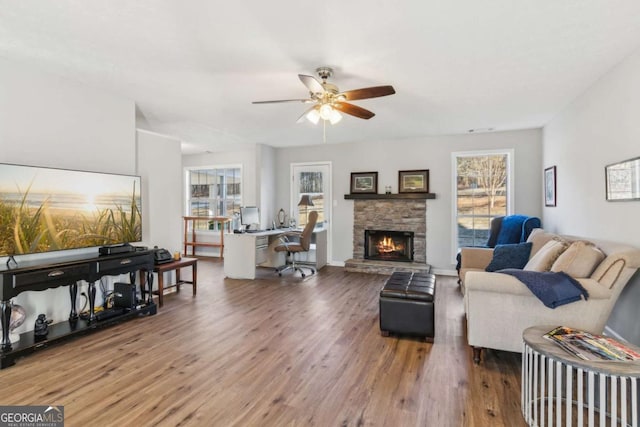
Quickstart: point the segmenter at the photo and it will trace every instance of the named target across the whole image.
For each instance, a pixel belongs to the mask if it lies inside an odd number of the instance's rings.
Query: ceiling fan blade
[[[311,99],[289,99],[285,100],[279,100],[259,101],[253,101],[252,104],[259,104],[276,103],[297,102],[303,103],[307,103],[316,102]]]
[[[313,110],[315,109],[319,109],[319,105],[314,105],[308,109],[297,119],[296,123],[302,123],[305,119],[308,113]]]
[[[389,85],[386,86],[380,86],[364,88],[353,90],[345,91],[337,96],[344,96],[346,101],[365,99],[391,95],[396,93],[393,87]]]
[[[334,108],[344,113],[360,118],[365,119],[369,119],[375,116],[373,112],[352,104],[344,102],[338,102],[332,105]]]
[[[304,85],[308,88],[311,93],[317,93],[324,94],[325,90],[321,83],[314,77],[312,76],[299,74],[299,78]]]

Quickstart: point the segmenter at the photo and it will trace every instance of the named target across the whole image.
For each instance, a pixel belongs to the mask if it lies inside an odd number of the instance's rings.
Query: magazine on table
[[[584,360],[595,361],[640,361],[640,352],[626,344],[607,336],[594,334],[585,331],[563,326],[559,326],[545,334],[544,338],[548,339],[556,343],[566,351]]]

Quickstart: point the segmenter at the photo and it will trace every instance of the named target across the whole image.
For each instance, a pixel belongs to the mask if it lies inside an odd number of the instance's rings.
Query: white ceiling
[[[307,97],[308,93],[296,74],[313,74],[318,66],[332,66],[336,71],[331,81],[342,90],[392,84],[398,93],[387,97],[353,102],[377,114],[368,121],[348,116],[335,126],[326,125],[327,143],[465,133],[470,129],[493,128],[497,131],[540,127],[640,45],[640,0],[392,0],[327,0],[320,2],[293,0],[258,1],[156,0],[0,0],[0,57],[31,64],[40,69],[108,90],[137,102],[140,127],[183,139],[183,153],[230,149],[245,144],[261,143],[280,147],[322,143],[322,126],[295,122],[307,106],[299,103],[252,105],[250,101]]]

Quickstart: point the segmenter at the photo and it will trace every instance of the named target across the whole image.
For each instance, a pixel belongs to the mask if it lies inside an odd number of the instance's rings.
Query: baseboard
[[[343,261],[330,261],[332,262],[328,262],[327,265],[339,267],[345,267],[345,262]]]
[[[458,275],[457,274],[456,270],[436,269],[432,269],[432,273],[436,275],[451,276],[455,277]]]

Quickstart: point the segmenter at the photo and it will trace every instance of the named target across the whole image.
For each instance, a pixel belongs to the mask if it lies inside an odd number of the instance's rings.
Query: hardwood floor
[[[512,353],[485,350],[483,364],[474,366],[464,335],[462,299],[454,278],[438,276],[436,303],[436,335],[433,345],[413,338],[381,337],[378,324],[378,294],[387,276],[345,272],[343,268],[329,267],[303,280],[289,276],[280,278],[269,270],[260,271],[258,281],[224,279],[220,260],[200,259],[198,271],[198,295],[194,299],[188,285],[180,293],[166,296],[157,315],[126,322],[21,359],[13,367],[0,371],[0,403],[12,405],[64,405],[66,426],[119,426],[130,425],[157,426],[525,426],[520,411],[520,355]]]

